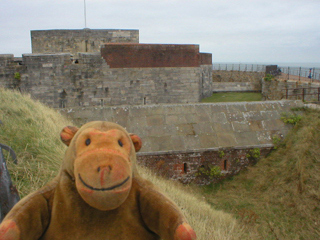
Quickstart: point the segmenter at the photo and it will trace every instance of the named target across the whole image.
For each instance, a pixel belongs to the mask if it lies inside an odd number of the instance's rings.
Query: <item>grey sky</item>
[[[94,29],[140,29],[140,43],[160,43],[199,44],[201,52],[209,52],[213,54],[213,62],[315,62],[320,63],[320,0],[157,0],[86,0],[87,12],[87,27]],[[85,27],[84,20],[84,0],[0,0],[0,53],[12,53],[16,56],[31,52],[30,30],[57,29],[81,29]]]

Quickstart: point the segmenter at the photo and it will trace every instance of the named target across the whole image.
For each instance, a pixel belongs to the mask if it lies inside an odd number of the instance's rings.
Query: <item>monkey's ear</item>
[[[65,145],[69,146],[72,139],[78,130],[78,128],[73,126],[66,126],[68,127],[64,127],[60,134],[60,137],[62,141]]]
[[[131,132],[130,137],[132,141],[136,152],[137,152],[141,149],[142,145],[142,141],[140,137],[138,135],[134,134],[133,135]]]

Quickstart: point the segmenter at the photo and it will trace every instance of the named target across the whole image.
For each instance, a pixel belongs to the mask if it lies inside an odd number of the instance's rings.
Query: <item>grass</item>
[[[18,92],[14,92],[0,88],[0,114],[2,123],[0,126],[0,142],[7,145],[11,146],[18,156],[18,165],[13,164],[10,160],[7,163],[12,179],[18,190],[21,197],[38,189],[54,177],[58,172],[66,147],[60,142],[59,135],[62,127],[73,124],[55,111],[45,106],[39,102],[33,101],[28,95],[22,95]],[[155,183],[158,186],[171,198],[178,204],[195,230],[199,239],[221,240],[228,239],[243,239],[243,230],[236,219],[231,214],[216,209],[208,204],[202,194],[181,184],[160,178],[148,170],[143,168],[139,168],[141,175]]]
[[[320,111],[315,111],[307,110],[302,118],[294,127],[287,137],[285,141],[279,144],[278,148],[267,157],[260,160],[257,164],[246,171],[222,183],[212,186],[203,187],[202,192],[210,204],[218,209],[231,213],[239,219],[250,236],[244,237],[249,240],[253,235],[255,239],[320,239],[320,140]]]
[[[262,96],[261,93],[249,92],[227,92],[225,93],[213,93],[213,95],[207,98],[202,99],[201,102],[207,103],[212,102],[230,102],[249,101],[260,101],[262,100]]]

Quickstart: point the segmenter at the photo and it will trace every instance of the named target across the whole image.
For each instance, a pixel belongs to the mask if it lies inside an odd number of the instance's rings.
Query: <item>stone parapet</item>
[[[291,108],[295,108],[303,106],[302,101],[268,101],[264,102],[218,103],[196,104],[180,104],[133,106],[82,108],[76,108],[61,110],[61,112],[82,124],[89,121],[100,120],[115,122],[125,127],[130,132],[138,134],[142,139],[143,143],[142,152],[175,151],[189,151],[219,147],[238,147],[256,145],[272,144],[274,137],[283,138],[291,128],[291,126],[284,124],[281,118],[282,113],[287,113],[291,112]]]

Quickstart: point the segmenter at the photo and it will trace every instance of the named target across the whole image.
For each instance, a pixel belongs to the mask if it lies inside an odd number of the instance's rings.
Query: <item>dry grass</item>
[[[0,119],[3,123],[0,127],[0,142],[12,147],[18,156],[18,165],[14,165],[11,160],[7,163],[13,180],[18,189],[20,196],[24,196],[42,186],[57,174],[65,149],[64,145],[60,142],[59,133],[64,126],[72,124],[58,113],[38,102],[33,101],[30,97],[19,93],[6,90],[0,88]],[[216,239],[243,239],[243,230],[232,215],[221,211],[214,210],[199,193],[177,183],[157,177],[146,169],[141,168],[140,173],[160,187],[165,192],[182,208],[187,218],[196,231],[199,240]]]
[[[255,239],[320,239],[320,163],[320,113],[316,111],[307,111],[300,122],[296,125],[292,131],[278,149],[265,159],[261,159],[259,163],[255,166],[235,177],[231,181],[227,181],[219,185],[204,188],[205,195],[213,205],[220,209],[227,211],[238,217],[246,228],[248,233],[256,235]]]
[[[221,211],[214,210],[207,202],[205,198],[198,191],[194,191],[190,188],[179,183],[164,179],[155,175],[154,173],[147,169],[139,167],[142,176],[150,180],[165,192],[173,201],[179,205],[189,222],[194,228],[197,233],[199,239],[203,240],[207,239],[214,240],[242,239],[244,233],[243,230],[232,215]]]
[[[21,196],[24,196],[29,193],[40,187],[55,176],[60,165],[61,157],[66,148],[60,143],[59,134],[62,128],[70,123],[58,113],[40,103],[33,100],[28,95],[22,95],[18,92],[14,92],[6,90],[0,88],[0,117],[3,124],[0,127],[0,142],[7,145],[11,146],[17,154],[18,158],[18,165],[14,165],[11,161],[7,162],[11,172],[11,176],[15,183]]]

